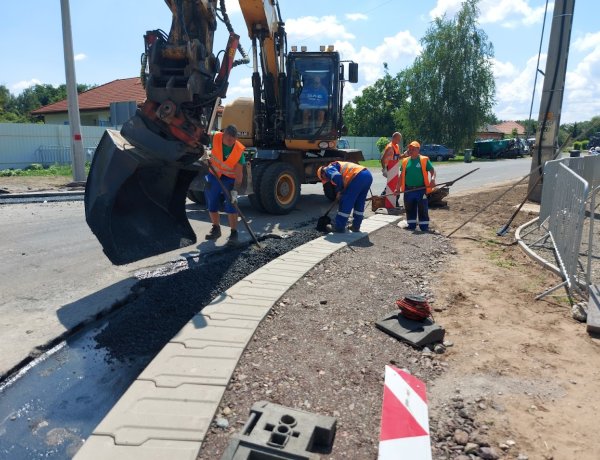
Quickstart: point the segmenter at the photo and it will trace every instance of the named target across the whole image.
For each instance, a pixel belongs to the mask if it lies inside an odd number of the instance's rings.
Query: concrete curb
[[[14,199],[29,198],[41,198],[50,197],[77,196],[86,194],[84,190],[79,190],[75,191],[62,191],[34,192],[12,193],[4,193],[0,194],[0,198]]]
[[[259,325],[275,303],[299,280],[317,264],[340,249],[389,224],[393,224],[400,220],[400,216],[374,215],[363,222],[361,233],[329,234],[305,244],[268,263],[233,286],[216,298],[184,326],[152,361],[96,428],[76,455],[75,460],[90,460],[111,458],[111,460],[140,459],[195,460],[205,435],[217,410],[228,383],[240,358]]]

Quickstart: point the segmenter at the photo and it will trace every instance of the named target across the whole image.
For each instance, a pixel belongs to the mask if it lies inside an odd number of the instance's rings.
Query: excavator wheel
[[[324,194],[327,198],[329,200],[333,202],[336,198],[336,194],[335,187],[331,182],[326,182],[328,183],[323,184],[323,188]]]
[[[265,212],[265,208],[262,203],[261,196],[261,186],[263,175],[267,168],[272,163],[260,163],[252,168],[252,179],[253,193],[248,195],[251,204],[254,209],[259,212]]]
[[[281,215],[289,213],[295,207],[300,195],[300,182],[297,174],[294,168],[291,164],[283,162],[275,162],[267,167],[260,182],[260,194],[262,203],[266,211],[272,214],[276,214]]]

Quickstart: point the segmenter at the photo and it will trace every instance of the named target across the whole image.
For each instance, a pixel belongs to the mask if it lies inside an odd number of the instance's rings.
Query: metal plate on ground
[[[321,458],[320,454],[329,454],[332,449],[336,431],[336,418],[319,415],[297,410],[267,402],[263,401],[254,404],[251,409],[249,419],[240,433],[234,435],[220,460],[316,460]]]
[[[445,334],[444,328],[434,322],[429,318],[423,321],[417,321],[411,320],[405,317],[396,310],[387,315],[386,317],[376,323],[376,327],[390,335],[398,339],[417,347],[422,347],[432,343],[443,342]]]

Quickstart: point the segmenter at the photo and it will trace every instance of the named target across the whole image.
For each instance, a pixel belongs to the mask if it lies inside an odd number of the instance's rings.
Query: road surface
[[[205,210],[192,203],[188,203],[188,216],[198,237],[196,245],[119,267],[113,266],[104,255],[99,244],[85,223],[83,202],[0,205],[0,293],[0,333],[3,345],[0,351],[0,376],[14,368],[39,346],[46,344],[125,297],[136,280],[136,272],[177,259],[219,250],[225,242],[228,230],[218,242],[206,242],[203,238],[210,228]],[[324,213],[330,203],[323,198],[321,184],[303,186],[301,199],[296,210],[285,216],[262,215],[255,213],[245,197],[240,198],[240,207],[249,219],[253,229],[258,234],[287,232],[306,224]],[[521,177],[529,172],[531,159],[522,159],[464,164],[439,164],[438,169],[438,182],[451,180],[476,167],[481,169],[451,188],[453,192],[468,190]],[[384,178],[374,169],[373,193],[380,193],[384,186]],[[249,236],[240,223],[240,236],[248,241]]]

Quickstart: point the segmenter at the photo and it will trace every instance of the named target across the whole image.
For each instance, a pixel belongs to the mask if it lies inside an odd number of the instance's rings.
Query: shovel
[[[208,166],[210,170],[217,180],[223,192],[227,198],[229,202],[233,205],[244,224],[258,248],[262,248],[262,246],[258,240],[255,234],[251,228],[247,220],[244,215],[239,208],[237,202],[233,200],[230,192],[225,186],[219,177],[216,171],[209,160],[208,162]]]
[[[325,214],[318,219],[316,229],[321,232],[326,232],[327,230],[327,225],[331,224],[332,220],[329,216],[329,214],[338,202],[338,201],[337,197],[336,199],[330,206],[327,210]]]

